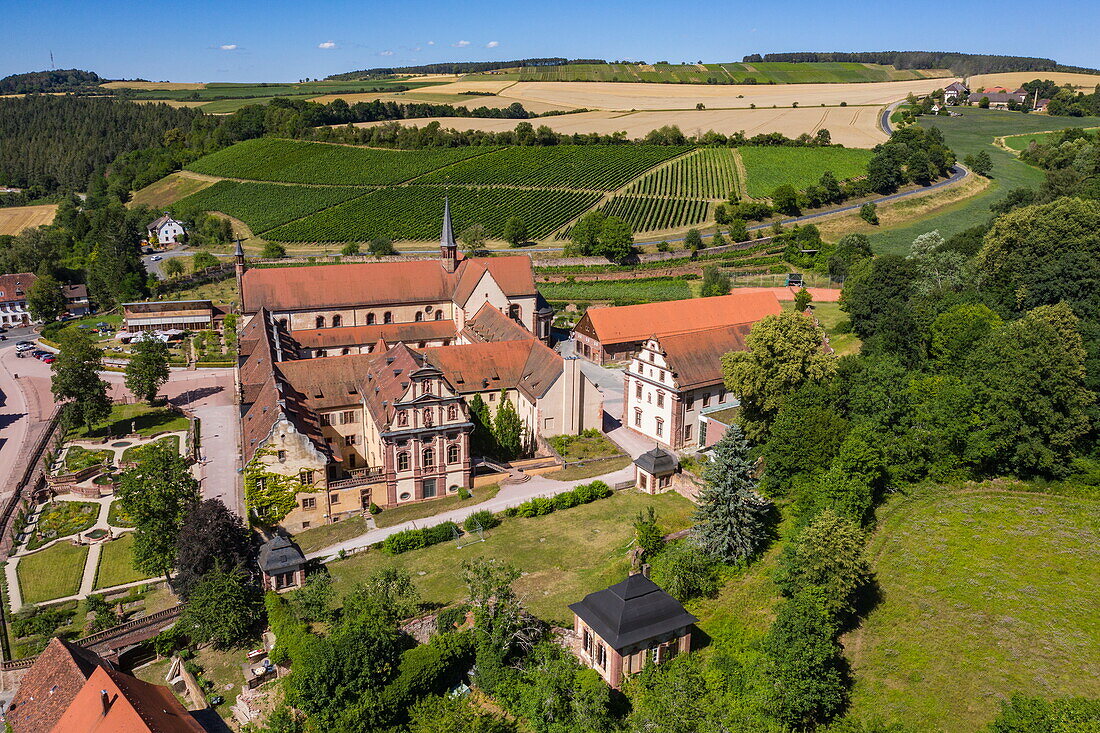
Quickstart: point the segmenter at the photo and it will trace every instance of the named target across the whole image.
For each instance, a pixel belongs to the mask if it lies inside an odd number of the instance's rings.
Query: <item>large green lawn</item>
[[[999,702],[1015,692],[1046,698],[1073,695],[1100,697],[1100,535],[1100,501],[979,488],[966,491],[945,489],[895,499],[880,511],[881,523],[869,546],[882,599],[857,630],[843,640],[854,674],[852,715],[901,722],[920,730],[977,731],[995,716]]]
[[[134,535],[131,531],[116,539],[105,543],[102,549],[95,584],[96,589],[107,588],[150,578],[149,574],[133,568],[132,551],[134,540]]]
[[[76,594],[79,589],[89,548],[85,546],[76,546],[66,542],[60,542],[44,550],[21,557],[17,569],[24,606]]]
[[[410,572],[425,602],[448,603],[463,601],[466,591],[461,579],[461,561],[482,557],[504,559],[525,574],[514,585],[530,611],[548,621],[569,625],[573,618],[566,605],[625,578],[629,569],[627,552],[633,537],[632,519],[647,506],[653,506],[665,531],[675,531],[689,526],[693,505],[675,492],[653,496],[623,490],[609,498],[541,517],[505,519],[502,525],[485,533],[486,541],[461,548],[450,542],[392,557],[376,550],[328,564],[339,597],[380,567],[400,567]]]
[[[83,426],[74,431],[77,437],[102,437],[106,435],[119,436],[135,432],[147,437],[161,433],[187,430],[189,425],[187,418],[166,408],[152,407],[145,403],[140,402],[129,404],[114,404],[107,420],[87,432]]]
[[[900,227],[871,234],[871,243],[876,253],[906,254],[914,238],[933,229],[948,237],[985,221],[990,217],[990,205],[1004,198],[1008,191],[1017,187],[1038,187],[1044,179],[1043,172],[1020,161],[1013,153],[993,145],[994,137],[1051,130],[1066,126],[1093,127],[1100,125],[1100,117],[1071,118],[964,107],[954,108],[962,117],[918,117],[921,127],[937,126],[944,134],[946,142],[960,161],[967,155],[985,150],[993,160],[992,183],[985,191],[937,213]]]

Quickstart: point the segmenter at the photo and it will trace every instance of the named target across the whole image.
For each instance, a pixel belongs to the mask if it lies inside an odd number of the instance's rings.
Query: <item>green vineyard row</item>
[[[692,198],[725,199],[737,190],[736,150],[729,148],[702,148],[686,156],[682,157],[647,174],[627,189],[628,193]]]
[[[340,187],[316,187],[250,182],[220,181],[178,202],[173,208],[184,216],[189,215],[181,212],[204,211],[218,211],[243,221],[254,233],[260,234],[275,227],[344,202],[374,190],[370,188]]]

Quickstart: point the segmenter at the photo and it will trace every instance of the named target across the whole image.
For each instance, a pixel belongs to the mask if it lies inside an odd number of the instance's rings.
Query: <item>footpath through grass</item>
[[[962,117],[920,117],[917,122],[923,127],[937,126],[944,134],[946,142],[960,161],[967,155],[984,150],[990,155],[993,164],[991,185],[983,192],[935,214],[900,227],[871,234],[871,243],[877,254],[906,254],[913,240],[921,234],[938,229],[941,235],[948,237],[990,219],[989,206],[1004,198],[1011,189],[1023,186],[1038,187],[1044,179],[1043,172],[1022,162],[1012,153],[993,144],[995,137],[1057,129],[1061,127],[1100,127],[1100,117],[1071,118],[967,107],[955,107]]]
[[[567,605],[625,578],[630,566],[626,555],[633,538],[632,519],[647,506],[655,507],[661,527],[671,532],[689,526],[693,504],[674,492],[653,496],[623,490],[609,498],[535,518],[511,518],[485,533],[485,542],[459,548],[449,542],[395,556],[372,551],[328,564],[339,598],[373,572],[385,567],[402,567],[410,573],[424,601],[447,604],[464,600],[466,590],[461,579],[461,562],[481,557],[505,560],[525,574],[514,585],[530,611],[544,620],[567,625],[573,620]]]
[[[89,549],[88,546],[77,546],[67,542],[60,542],[44,550],[24,556],[19,561],[17,571],[24,605],[34,604],[75,594],[79,589]]]
[[[879,512],[883,518],[869,548],[882,599],[866,618],[860,629],[843,639],[855,680],[851,712],[858,718],[897,721],[920,730],[971,731],[983,728],[997,713],[999,702],[1015,692],[1045,698],[1076,695],[1094,698],[1100,696],[1100,584],[1096,583],[1100,557],[1100,500],[1003,491],[991,485],[961,490],[942,487],[908,497],[896,497]]]

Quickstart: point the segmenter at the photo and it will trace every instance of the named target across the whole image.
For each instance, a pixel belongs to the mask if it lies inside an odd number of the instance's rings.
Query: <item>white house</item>
[[[966,98],[969,94],[969,89],[963,84],[958,82],[954,82],[944,88],[944,100],[946,104],[957,104]]]
[[[169,213],[165,213],[160,217],[146,226],[150,241],[164,245],[176,243],[184,236],[186,230],[182,223],[170,217]]]

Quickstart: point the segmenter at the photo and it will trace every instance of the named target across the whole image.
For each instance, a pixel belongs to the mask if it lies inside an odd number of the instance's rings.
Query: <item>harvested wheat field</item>
[[[528,120],[534,126],[546,125],[558,133],[592,133],[609,134],[624,130],[629,138],[639,138],[664,125],[677,125],[687,135],[697,135],[712,130],[726,135],[741,131],[750,136],[763,133],[780,132],[790,137],[796,137],[803,133],[815,134],[821,128],[829,129],[833,142],[850,147],[871,148],[887,139],[877,126],[881,107],[796,108],[649,112],[622,113],[602,111],[586,112]],[[422,127],[436,120],[442,127],[460,130],[506,131],[514,129],[520,119],[459,118],[449,117],[403,120],[403,124]],[[356,126],[375,126],[385,122],[369,122]]]
[[[802,107],[825,105],[880,105],[903,99],[910,93],[927,94],[950,83],[952,79],[922,79],[913,81],[835,84],[734,85],[697,85],[597,82],[519,82],[500,91],[501,96],[527,103],[537,101],[564,107],[613,110],[648,110],[693,109],[699,102],[708,107],[747,108],[754,104],[758,107],[790,107],[796,102]]]
[[[1078,88],[1091,89],[1100,83],[1100,75],[1073,73],[1029,71],[1025,72],[1009,72],[971,76],[968,80],[971,90],[977,90],[990,87],[1001,86],[1011,89],[1019,88],[1023,83],[1037,79],[1051,80],[1059,85],[1070,84]]]
[[[0,208],[0,235],[16,235],[28,228],[51,224],[56,214],[57,204],[46,204],[44,205]]]
[[[101,87],[111,89],[161,90],[191,90],[204,89],[207,83],[167,82],[127,81],[112,81],[100,85]]]

